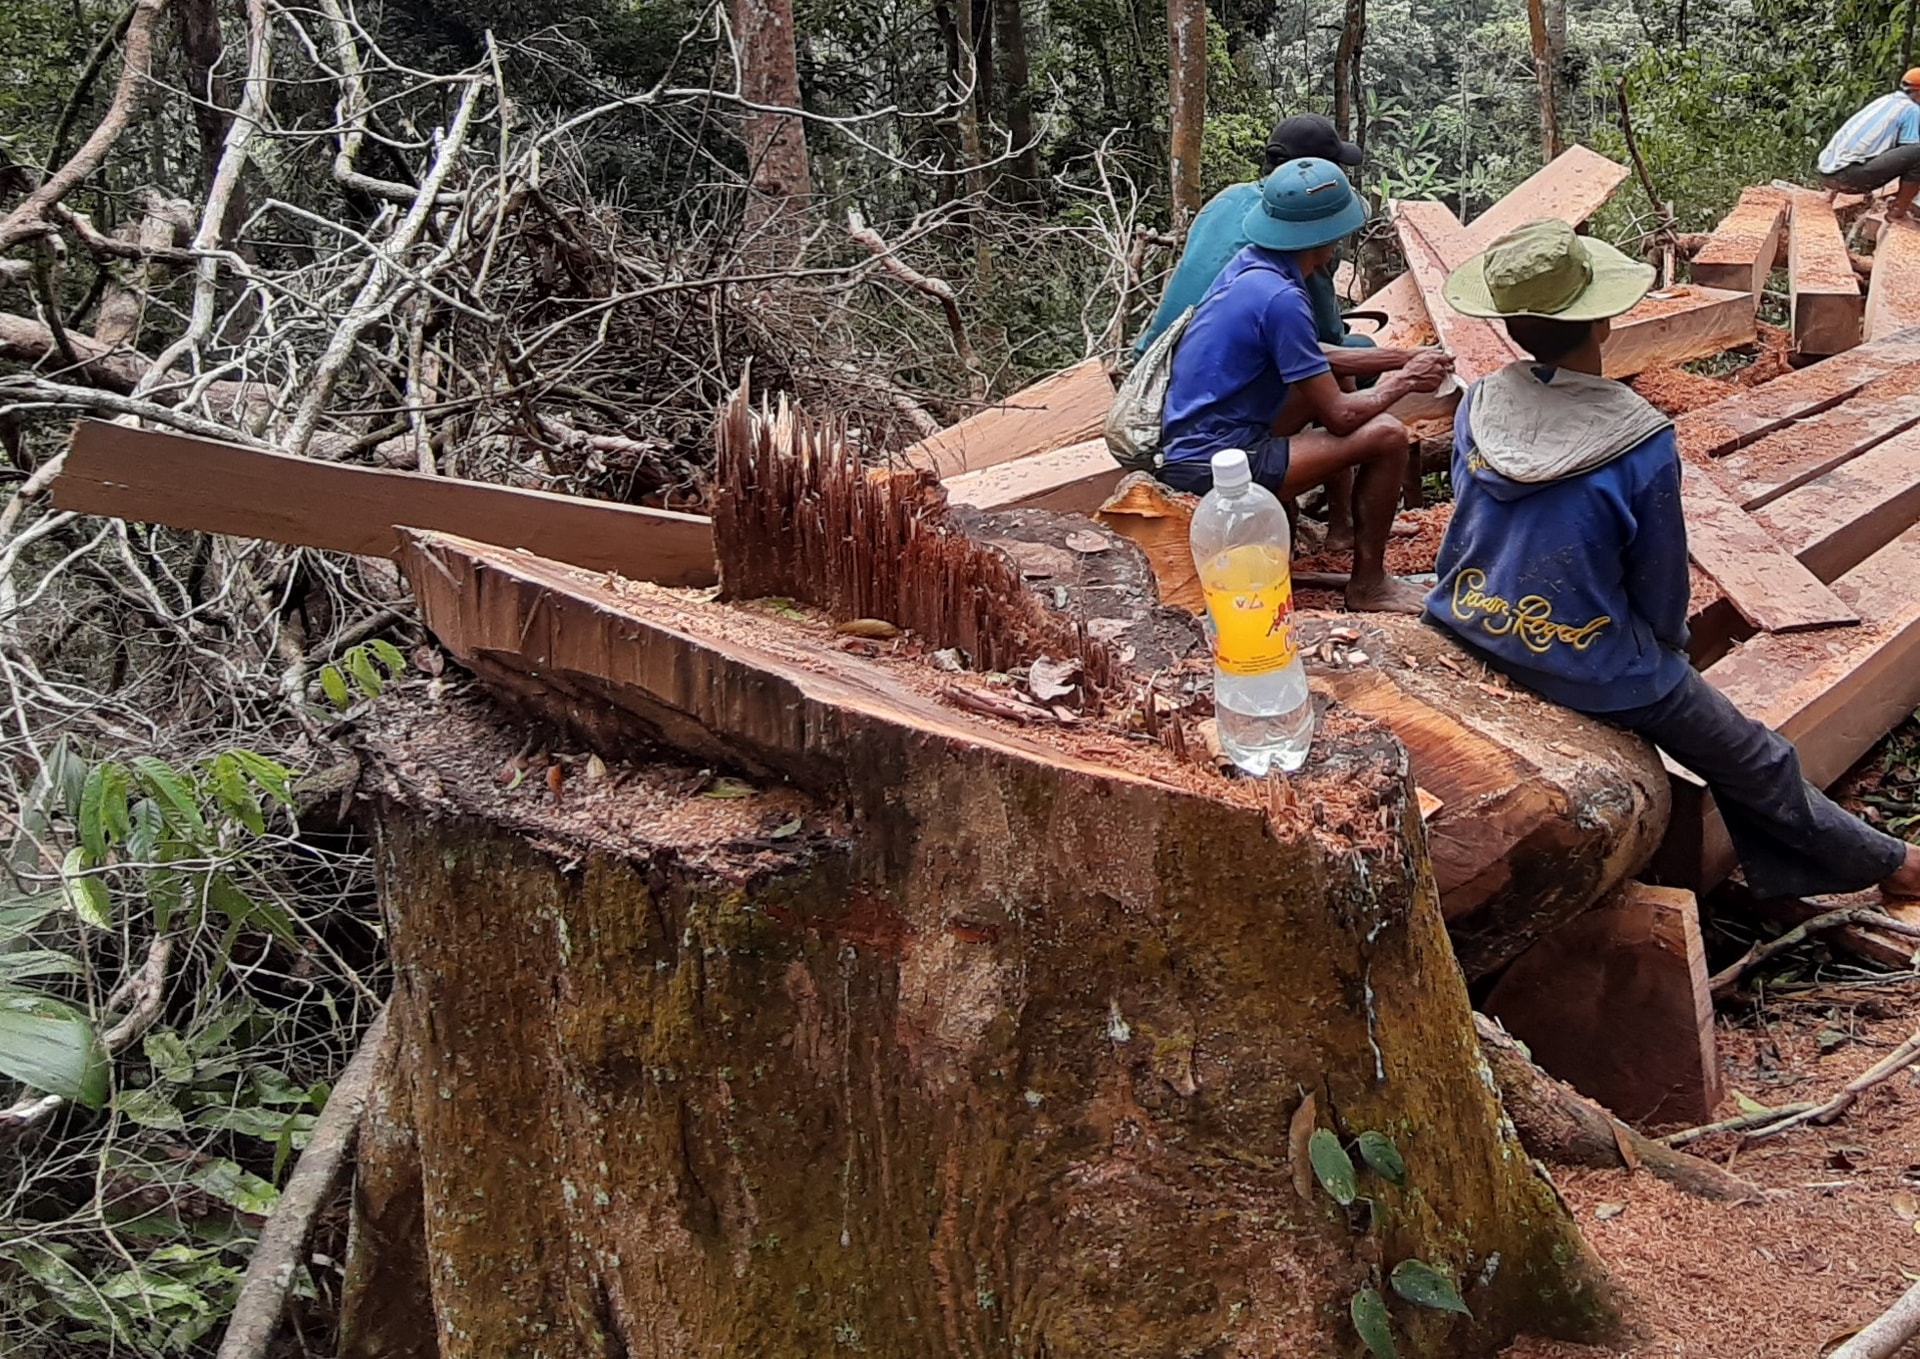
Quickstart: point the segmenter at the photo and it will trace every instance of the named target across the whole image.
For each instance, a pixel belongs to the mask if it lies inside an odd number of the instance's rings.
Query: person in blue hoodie
[[[1652,284],[1653,270],[1555,220],[1516,228],[1449,276],[1445,299],[1463,315],[1497,318],[1532,360],[1512,363],[1471,386],[1456,414],[1453,465],[1455,508],[1437,560],[1437,583],[1426,599],[1426,617],[1495,669],[1552,701],[1640,733],[1706,781],[1726,824],[1751,890],[1761,897],[1804,896],[1880,887],[1888,896],[1920,896],[1920,850],[1853,817],[1805,780],[1794,745],[1739,709],[1693,669],[1685,650],[1691,589],[1677,444],[1670,421],[1630,389],[1600,375],[1609,319],[1636,304]]]

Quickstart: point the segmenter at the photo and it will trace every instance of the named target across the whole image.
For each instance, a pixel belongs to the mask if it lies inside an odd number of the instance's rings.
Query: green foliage
[[[1316,1128],[1309,1139],[1309,1157],[1316,1177],[1321,1185],[1335,1201],[1344,1206],[1352,1204],[1357,1196],[1356,1169],[1336,1134],[1325,1128]]]
[[[358,698],[370,700],[379,697],[385,687],[405,671],[406,660],[398,648],[383,640],[376,640],[352,647],[341,655],[339,662],[323,666],[320,675],[321,690],[335,707],[345,710]]]
[[[1406,1300],[1422,1307],[1452,1312],[1471,1317],[1471,1313],[1461,1298],[1453,1281],[1426,1262],[1416,1259],[1406,1259],[1395,1266],[1390,1277],[1390,1284],[1394,1292]]]
[[[1385,1301],[1377,1289],[1368,1286],[1357,1291],[1350,1303],[1350,1315],[1356,1330],[1367,1349],[1377,1359],[1397,1359],[1397,1350]]]
[[[1407,1168],[1394,1142],[1383,1133],[1370,1130],[1361,1134],[1357,1141],[1361,1157],[1371,1169],[1396,1186],[1403,1186],[1406,1181]]]

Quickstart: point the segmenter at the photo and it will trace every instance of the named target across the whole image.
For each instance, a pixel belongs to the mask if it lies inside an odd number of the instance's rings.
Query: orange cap
[[[1903,88],[1913,90],[1920,90],[1920,66],[1908,70],[1902,77],[1901,84]]]

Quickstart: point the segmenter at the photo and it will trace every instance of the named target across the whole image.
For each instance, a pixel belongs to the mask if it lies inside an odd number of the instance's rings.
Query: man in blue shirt
[[[1897,91],[1879,97],[1850,118],[1824,148],[1817,162],[1823,185],[1830,191],[1870,193],[1896,178],[1900,184],[1885,216],[1889,222],[1905,219],[1920,186],[1920,67],[1906,72]]]
[[[1740,711],[1693,668],[1685,651],[1691,590],[1678,449],[1670,421],[1628,388],[1600,376],[1609,318],[1634,306],[1652,283],[1653,270],[1557,221],[1537,221],[1508,234],[1448,277],[1446,300],[1465,315],[1503,318],[1513,340],[1533,357],[1491,374],[1468,390],[1455,417],[1454,508],[1437,564],[1438,583],[1427,598],[1427,617],[1495,669],[1555,702],[1642,734],[1707,781],[1755,895],[1772,898],[1854,891],[1878,884],[1891,896],[1920,896],[1920,851],[1850,816],[1804,779],[1793,744]]]
[[[1422,350],[1368,391],[1344,391],[1321,347],[1305,279],[1331,260],[1340,242],[1366,222],[1367,209],[1336,164],[1305,158],[1283,166],[1262,182],[1260,199],[1242,221],[1249,243],[1222,271],[1200,301],[1172,357],[1162,414],[1161,479],[1175,488],[1201,495],[1211,487],[1210,457],[1219,450],[1245,449],[1256,480],[1284,498],[1354,470],[1354,564],[1346,591],[1347,607],[1357,610],[1420,612],[1421,592],[1385,574],[1383,558],[1410,451],[1407,430],[1385,411],[1411,392],[1436,390],[1451,371],[1451,358],[1436,350]]]

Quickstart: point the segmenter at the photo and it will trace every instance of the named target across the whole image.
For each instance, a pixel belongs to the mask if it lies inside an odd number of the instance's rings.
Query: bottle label
[[[1209,615],[1213,623],[1214,660],[1220,670],[1233,675],[1256,676],[1286,667],[1296,656],[1291,627],[1292,604],[1290,579],[1282,579],[1258,587],[1239,589],[1207,587],[1205,591]]]

